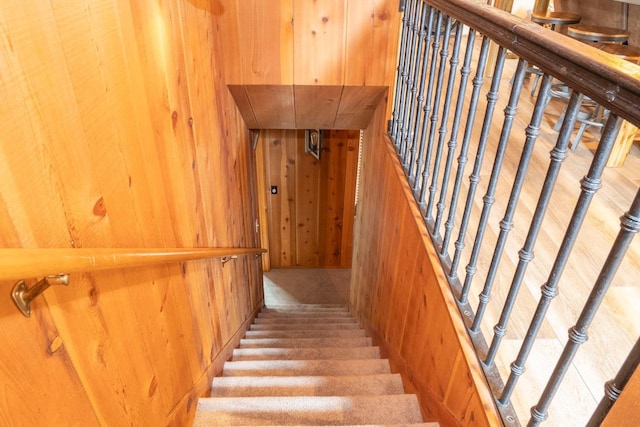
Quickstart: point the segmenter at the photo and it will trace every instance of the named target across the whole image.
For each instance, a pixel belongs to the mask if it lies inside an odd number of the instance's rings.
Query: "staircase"
[[[388,360],[380,358],[379,348],[371,346],[371,340],[353,319],[345,305],[278,305],[263,309],[233,355],[232,360],[225,363],[222,376],[214,379],[210,397],[199,400],[193,426],[253,426],[354,425],[437,426],[437,423],[423,423],[416,395],[406,395],[399,374],[391,374]]]

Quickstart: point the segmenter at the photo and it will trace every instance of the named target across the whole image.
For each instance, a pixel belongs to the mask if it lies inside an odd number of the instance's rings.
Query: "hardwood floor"
[[[640,184],[640,148],[636,142],[622,168],[606,168],[602,180],[602,186],[595,196],[559,282],[559,295],[552,301],[513,398],[513,404],[523,424],[530,418],[530,409],[537,401],[567,340],[567,331],[576,322],[600,271],[620,227],[620,216],[628,210]],[[589,330],[589,339],[580,349],[564,382],[549,409],[548,426],[583,426],[603,396],[604,383],[614,377],[622,362],[640,334],[640,241],[637,237],[632,243]],[[534,249],[535,257],[528,266],[496,363],[505,381],[516,357],[541,295],[540,287],[546,283],[580,193],[580,180],[588,173],[599,135],[598,130],[588,130],[575,150],[570,151],[563,165]],[[560,101],[552,100],[548,105],[516,212],[514,227],[510,233],[481,329],[490,342],[518,262],[518,251],[523,247],[549,164],[549,153],[556,142],[557,133],[552,129],[565,104]],[[534,98],[529,95],[532,79],[526,81],[518,105],[519,110],[510,138],[497,187],[495,203],[492,207],[469,297],[475,311],[483,287],[515,175],[525,137],[524,131],[533,110]],[[517,63],[517,59],[507,59],[502,79],[499,99],[491,125],[488,148],[480,173],[480,182],[476,192],[458,274],[463,283],[479,219],[504,118],[503,113],[510,91],[510,81]],[[456,214],[456,226],[460,224],[469,182],[468,176],[474,163],[476,152],[471,149]],[[485,95],[490,81],[486,79],[473,137],[474,141],[478,140],[486,103]],[[454,249],[455,233],[449,248],[452,254]]]

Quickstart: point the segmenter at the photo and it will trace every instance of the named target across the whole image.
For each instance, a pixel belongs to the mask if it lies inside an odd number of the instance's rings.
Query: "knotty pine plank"
[[[329,0],[321,2],[306,3],[304,7],[294,7],[294,30],[293,34],[294,46],[294,85],[341,85],[344,78],[345,57],[346,5],[343,0]]]
[[[345,76],[344,81],[346,85],[361,86],[388,86],[395,76],[395,65],[388,59],[397,57],[398,40],[402,15],[398,10],[398,3],[393,0],[366,0],[362,1],[347,1],[346,51]]]
[[[326,152],[321,152],[321,161],[309,153],[305,153],[304,138],[289,141],[292,151],[295,151],[295,189],[295,215],[293,224],[295,228],[296,240],[295,252],[296,266],[315,267],[322,265],[320,261],[321,249],[318,245],[325,230],[321,227],[321,216],[324,212],[324,208],[319,197],[322,187],[326,184],[323,174],[323,165],[327,164],[330,159],[325,156]],[[303,136],[302,131],[297,134]]]
[[[47,422],[53,425],[57,424],[74,423],[81,425],[97,425],[101,419],[94,411],[90,397],[84,388],[82,378],[75,369],[69,353],[68,342],[56,325],[50,314],[49,310],[43,300],[36,301],[33,305],[39,307],[28,320],[17,309],[10,298],[3,298],[0,302],[0,316],[2,323],[0,330],[0,338],[3,344],[3,355],[0,359],[0,381],[5,385],[12,385],[3,389],[0,416],[0,422],[4,425],[43,425],[42,414],[47,414]],[[38,411],[34,411],[32,405],[26,405],[25,401],[30,396],[37,405]],[[9,289],[14,284],[4,282],[0,284],[5,289]],[[29,286],[33,285],[33,281],[28,281]],[[40,400],[37,395],[45,397]]]
[[[355,197],[359,157],[360,132],[352,130],[348,132],[345,173],[343,209],[342,228],[341,255],[340,267],[351,267],[352,264],[351,259],[353,251],[353,231],[355,211]]]
[[[242,81],[251,84],[282,85],[289,85],[293,83],[293,55],[294,51],[293,34],[294,20],[293,22],[294,7],[293,0],[282,1],[278,0],[251,0],[237,2],[238,15],[243,23],[242,29],[239,33],[239,44],[242,67]]]

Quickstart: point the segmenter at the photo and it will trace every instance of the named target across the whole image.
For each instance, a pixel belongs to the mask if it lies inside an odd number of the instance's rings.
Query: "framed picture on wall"
[[[321,130],[317,129],[311,129],[305,131],[305,153],[309,153],[318,159],[320,159],[320,154],[322,147],[322,134]]]

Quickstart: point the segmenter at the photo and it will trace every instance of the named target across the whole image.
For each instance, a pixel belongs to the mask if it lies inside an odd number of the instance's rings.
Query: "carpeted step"
[[[367,424],[365,425],[361,424],[357,425],[353,425],[319,426],[313,426],[316,427],[439,427],[439,423],[435,422],[429,423],[412,423],[406,424],[408,423],[402,424]],[[286,426],[279,425],[279,426],[267,426],[269,427],[290,427]],[[236,427],[250,427],[248,426],[233,426]],[[261,427],[261,426],[252,426],[253,427]],[[266,426],[262,426],[263,427],[268,427]]]
[[[299,338],[295,339],[285,338],[266,338],[244,339],[240,339],[240,348],[274,348],[278,347],[285,348],[298,348],[321,347],[361,347],[370,346],[372,342],[370,337],[362,337],[360,338]]]
[[[250,327],[250,331],[284,330],[332,330],[361,329],[359,324],[355,322],[349,323],[278,323],[254,324]]]
[[[342,359],[375,359],[380,358],[380,352],[379,347],[369,347],[345,347],[303,348],[243,348],[234,350],[232,360],[236,361],[251,360],[308,360],[331,359],[341,360]]]
[[[403,394],[404,390],[400,374],[355,375],[334,376],[287,376],[255,377],[218,377],[213,380],[211,397],[245,397],[268,396],[346,396]]]
[[[301,311],[293,312],[295,311],[283,312],[266,312],[262,311],[258,314],[258,318],[284,318],[288,319],[297,318],[313,318],[334,317],[338,318],[340,317],[344,317],[352,319],[351,313],[347,311],[333,311],[327,312],[305,311]]]
[[[265,318],[256,317],[254,320],[254,324],[260,324],[283,323],[294,323],[298,324],[311,323],[353,323],[354,319],[351,317],[344,317],[328,317],[316,318],[318,317],[302,318],[288,319],[280,317],[263,317]]]
[[[245,338],[249,339],[266,338],[343,338],[354,338],[365,337],[365,331],[361,329],[350,329],[348,330],[287,330],[265,331],[247,331],[245,334]]]
[[[240,426],[273,425],[292,426],[309,425],[382,424],[421,423],[422,419],[416,395],[387,395],[383,396],[300,397],[295,396],[284,399],[280,397],[213,398],[200,399],[193,426]]]
[[[330,375],[328,376],[349,375],[361,375],[384,374],[391,373],[388,360],[384,359],[366,359],[362,360],[354,359],[347,359],[343,360],[278,360],[256,361],[229,361],[224,364],[222,376],[293,376],[298,375],[313,376]]]
[[[334,307],[330,308],[322,307],[310,308],[302,306],[293,306],[289,307],[278,307],[280,308],[266,307],[261,309],[261,313],[326,313],[330,313],[334,312],[343,313],[348,313],[349,311],[347,307]]]
[[[348,305],[344,304],[270,304],[263,308],[270,309],[297,309],[304,310],[327,309],[331,309],[336,308],[348,310]]]

